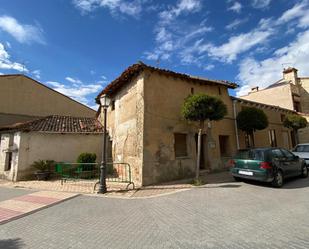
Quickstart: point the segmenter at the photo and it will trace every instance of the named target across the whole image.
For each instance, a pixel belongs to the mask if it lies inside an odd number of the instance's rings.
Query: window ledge
[[[191,159],[191,157],[187,156],[181,156],[179,157],[175,157],[176,160],[189,159]]]

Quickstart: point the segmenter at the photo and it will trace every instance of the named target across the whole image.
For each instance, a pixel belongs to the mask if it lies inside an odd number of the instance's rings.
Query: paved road
[[[261,184],[243,183],[227,183],[188,190],[170,195],[147,199],[123,199],[81,196],[6,224],[2,225],[0,231],[0,248],[88,248],[207,248],[302,248],[309,248],[309,179],[299,179],[289,182],[283,189],[275,189]]]

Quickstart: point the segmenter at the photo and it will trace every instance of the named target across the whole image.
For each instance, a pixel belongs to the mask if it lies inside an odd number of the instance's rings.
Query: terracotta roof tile
[[[34,131],[38,132],[55,133],[99,133],[103,132],[103,128],[100,122],[95,118],[79,117],[63,116],[53,115],[33,120],[22,123],[16,123],[12,125],[0,127],[0,132],[7,131],[23,131],[27,132]]]
[[[139,75],[142,71],[147,70],[153,71],[169,76],[186,80],[197,83],[204,84],[211,84],[222,85],[233,89],[239,86],[235,83],[231,82],[222,80],[213,80],[205,78],[197,77],[171,71],[155,67],[150,66],[140,62],[141,63],[134,64],[130,66],[117,78],[105,87],[97,97],[96,100],[99,104],[99,98],[102,94],[113,95],[123,86]]]

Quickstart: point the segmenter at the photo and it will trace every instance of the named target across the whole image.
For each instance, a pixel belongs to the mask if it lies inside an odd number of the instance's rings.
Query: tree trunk
[[[198,180],[199,178],[200,165],[201,157],[201,143],[202,133],[202,129],[199,129],[198,134],[197,152],[197,159],[196,170],[195,179]]]
[[[197,151],[197,159],[195,179],[198,180],[199,178],[200,167],[201,157],[201,148],[202,132],[204,124],[204,122],[202,121],[200,121],[200,128],[198,132],[198,136]]]
[[[254,132],[252,130],[251,134],[252,142],[252,146],[254,149],[255,145],[254,136]]]

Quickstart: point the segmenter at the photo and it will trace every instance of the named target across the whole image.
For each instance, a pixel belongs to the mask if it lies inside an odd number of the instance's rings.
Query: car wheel
[[[306,165],[303,165],[302,170],[301,177],[303,178],[307,178],[308,176],[308,169]]]
[[[241,181],[241,178],[237,177],[234,176],[234,178],[233,176],[234,180],[238,182]]]
[[[281,171],[279,169],[275,174],[272,183],[273,186],[279,188],[283,186],[283,175]]]

